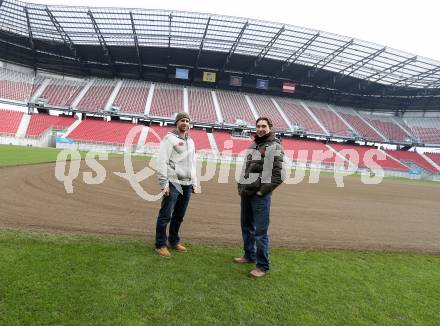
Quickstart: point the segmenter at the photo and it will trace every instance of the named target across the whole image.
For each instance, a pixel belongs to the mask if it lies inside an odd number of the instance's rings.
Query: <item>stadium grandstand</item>
[[[349,149],[360,155],[359,170],[367,169],[362,158],[371,148],[375,155],[385,157],[377,163],[391,175],[440,180],[440,62],[362,40],[296,26],[258,20],[201,13],[159,10],[57,6],[35,4],[12,0],[0,0],[0,143],[39,146],[73,147],[85,149],[124,150],[125,140],[133,126],[140,125],[139,133],[129,142],[131,152],[154,153],[162,136],[168,132],[177,112],[186,111],[192,116],[192,133],[198,152],[205,157],[241,157],[249,144],[255,125],[255,119],[260,116],[270,116],[293,164],[300,162],[309,166],[321,163],[330,168],[339,162],[353,163],[344,153]],[[325,153],[325,158],[319,161],[307,151]]]

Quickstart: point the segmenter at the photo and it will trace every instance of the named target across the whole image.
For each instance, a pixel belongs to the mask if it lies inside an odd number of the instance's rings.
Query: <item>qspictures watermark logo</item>
[[[142,131],[142,126],[135,126],[130,131],[125,140],[125,150],[123,160],[125,171],[112,173],[126,180],[134,192],[141,198],[147,201],[157,201],[163,196],[162,191],[152,194],[146,191],[141,183],[145,181],[158,183],[157,174],[169,174],[169,177],[178,180],[176,165],[180,163],[185,164],[190,164],[195,171],[196,180],[198,185],[204,182],[216,182],[222,184],[229,184],[231,170],[235,170],[234,181],[243,184],[250,184],[259,181],[263,184],[270,183],[276,159],[282,157],[281,177],[284,183],[294,185],[306,181],[306,170],[309,170],[307,182],[311,184],[318,184],[323,165],[331,166],[336,187],[344,187],[344,177],[356,174],[361,166],[363,172],[360,177],[363,184],[369,185],[381,183],[384,177],[384,170],[378,162],[387,160],[386,153],[377,149],[369,149],[361,153],[351,148],[343,149],[337,152],[330,149],[298,150],[286,150],[282,152],[270,146],[266,148],[264,155],[258,150],[245,150],[235,155],[233,151],[234,145],[234,140],[226,140],[221,151],[215,160],[208,160],[203,164],[196,164],[196,160],[189,157],[190,152],[185,151],[175,156],[173,164],[165,159],[154,158],[146,161],[145,166],[139,171],[135,172],[132,160],[131,150],[135,141]],[[90,185],[102,184],[108,176],[106,169],[99,161],[108,161],[108,153],[87,152],[84,159],[86,165],[94,172],[87,171],[80,174],[81,160],[80,151],[65,149],[58,154],[55,170],[55,176],[57,180],[63,183],[66,193],[70,194],[74,192],[74,180],[82,177],[84,183]],[[263,161],[262,171],[245,173],[247,162]],[[149,130],[150,140],[153,136],[158,144],[168,141],[159,136],[151,127]],[[235,164],[230,164],[232,157],[240,157],[244,160],[235,160]],[[309,169],[312,162],[313,168]]]

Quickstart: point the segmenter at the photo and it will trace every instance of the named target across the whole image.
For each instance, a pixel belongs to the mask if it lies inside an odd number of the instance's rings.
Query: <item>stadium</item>
[[[84,7],[46,5],[10,0],[0,0],[0,178],[0,226],[1,278],[9,282],[0,281],[0,320],[6,324],[29,323],[77,323],[194,324],[333,324],[350,323],[429,324],[440,317],[434,307],[440,279],[438,201],[440,174],[440,62],[367,41],[292,25],[240,17],[171,10]],[[164,263],[148,249],[152,240],[159,201],[142,201],[122,176],[128,155],[136,172],[155,160],[161,139],[173,128],[176,113],[184,111],[191,115],[191,135],[195,143],[203,191],[192,200],[183,231],[191,249],[189,254]],[[255,120],[262,115],[271,118],[285,151],[288,168],[303,178],[282,185],[274,197],[271,226],[271,243],[274,247],[274,272],[258,284],[235,279],[245,272],[228,263],[240,243],[239,203],[234,175],[243,160],[255,132]],[[78,153],[80,161],[69,194],[57,174],[55,162],[63,150]],[[108,171],[101,180],[83,159],[89,152]],[[147,193],[160,192],[152,176],[140,183]],[[259,308],[260,298],[242,297],[253,286],[257,293],[269,291]],[[380,183],[367,185],[362,181],[379,173],[384,177]],[[27,309],[33,296],[37,297],[36,309]],[[208,178],[208,166],[215,166],[214,174]],[[177,315],[168,321],[171,305]],[[19,291],[24,293],[22,301],[15,296]],[[64,274],[72,283],[63,284]],[[27,269],[32,277],[23,277]],[[256,306],[249,308],[246,299]]]

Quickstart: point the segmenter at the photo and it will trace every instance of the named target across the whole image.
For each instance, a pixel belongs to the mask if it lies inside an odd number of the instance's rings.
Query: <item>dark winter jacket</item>
[[[274,134],[271,131],[270,133],[262,137],[255,136],[255,140],[249,148],[245,160],[238,185],[238,191],[241,196],[250,196],[260,192],[263,196],[271,192],[282,183],[284,178],[283,167],[283,162],[284,152],[280,140],[276,138]]]

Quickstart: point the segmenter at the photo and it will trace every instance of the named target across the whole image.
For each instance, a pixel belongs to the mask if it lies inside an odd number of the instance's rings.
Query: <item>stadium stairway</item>
[[[207,136],[211,147],[212,153],[216,156],[220,155],[219,154],[219,152],[217,144],[214,137],[213,133],[207,133]]]
[[[185,87],[183,89],[183,111],[189,113],[189,105],[188,101],[189,103],[188,94],[188,89],[189,88]]]
[[[42,95],[44,91],[50,83],[52,81],[48,78],[46,78],[42,83],[38,89],[35,92],[30,100],[32,102],[33,102]]]
[[[95,79],[91,79],[84,87],[80,92],[77,97],[73,100],[71,107],[74,109],[76,109],[79,103],[83,98],[84,96],[88,91],[91,87],[94,82]]]
[[[378,150],[383,153],[384,153],[386,157],[402,165],[407,167],[409,170],[411,167],[409,165],[403,162],[402,162],[385,151],[381,149]]]
[[[68,135],[75,130],[82,121],[83,120],[79,119],[75,121],[66,131],[62,136],[62,137],[67,138]]]
[[[373,130],[381,137],[383,141],[387,141],[387,138],[376,128],[365,118],[358,112],[356,111],[354,111],[357,117],[358,117],[367,125]]]
[[[339,161],[336,157],[337,156],[339,157],[341,161],[340,162],[345,164],[346,162],[350,167],[350,168],[354,169],[358,166],[356,164],[349,160],[338,151],[331,146],[329,145],[324,145],[333,152],[334,152],[335,155],[335,164],[337,160],[339,163]]]
[[[278,104],[274,98],[271,98],[271,100],[273,104],[285,122],[288,127],[290,131],[293,131],[293,128],[291,123],[287,117],[285,113],[282,109]]]
[[[26,134],[31,118],[31,115],[25,114],[23,114],[19,126],[15,135],[16,138],[24,138]]]
[[[402,163],[413,168],[418,168],[423,170],[430,174],[435,174],[439,172],[439,171],[426,160],[417,152],[413,152],[398,150],[386,150],[385,152],[389,155],[394,157]]]
[[[217,118],[217,122],[220,123],[224,122],[220,107],[219,102],[217,95],[215,91],[212,91],[212,95],[213,101],[214,106]]]
[[[119,80],[116,84],[104,107],[104,110],[110,110],[122,86],[123,82],[122,80]]]
[[[144,113],[144,115],[148,116],[150,111],[153,99],[155,89],[155,85],[153,82],[150,87],[150,88],[147,99],[145,106]]]
[[[145,126],[143,126],[142,131],[141,131],[137,145],[137,148],[138,150],[142,150],[145,146],[146,141],[149,129],[149,127]]]
[[[273,129],[277,131],[284,131],[290,129],[290,125],[284,119],[275,105],[273,100],[271,97],[262,95],[248,95],[254,107],[258,117],[262,116],[271,117],[273,124]]]
[[[440,172],[440,165],[438,164],[430,158],[430,157],[423,153],[419,153],[422,157],[438,170],[439,174]]]
[[[411,139],[415,139],[415,135],[412,134],[409,129],[404,126],[404,122],[401,118],[397,119],[396,117],[391,117],[391,119],[406,135]]]
[[[353,133],[355,133],[355,129],[346,121],[338,111],[334,109],[331,105],[327,104],[326,107],[336,115],[342,122],[342,123],[346,125],[349,130]]]
[[[308,101],[303,101],[307,106],[308,108],[316,117],[319,120],[330,135],[336,135],[343,136],[347,137],[352,135],[352,129],[344,123],[338,115],[327,105],[321,103]]]
[[[247,102],[252,113],[255,119],[256,120],[259,116],[259,114],[258,114],[256,109],[252,101],[249,96],[250,95],[245,95],[246,102]]]
[[[325,134],[329,134],[328,130],[326,129],[322,123],[309,108],[302,100],[301,102],[300,102],[302,106],[312,118],[319,126],[324,132]]]

